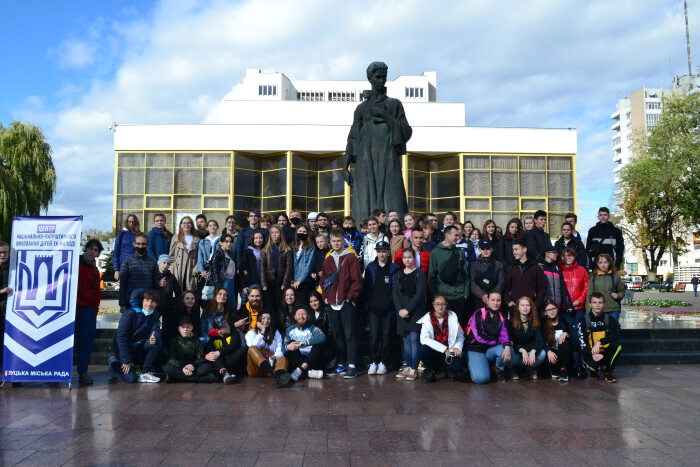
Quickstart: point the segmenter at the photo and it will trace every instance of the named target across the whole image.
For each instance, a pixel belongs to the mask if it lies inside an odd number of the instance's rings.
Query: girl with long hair
[[[508,222],[503,236],[496,245],[496,259],[504,262],[507,267],[515,263],[512,247],[514,242],[519,241],[525,242],[526,238],[522,223],[519,218],[513,218]]]
[[[538,378],[536,368],[546,359],[543,337],[540,329],[541,325],[534,302],[528,297],[520,297],[516,303],[517,311],[508,322],[508,333],[511,339],[514,353],[508,366],[510,379],[519,379],[516,367],[524,367],[529,378],[534,380]]]
[[[246,342],[248,347],[247,360],[247,370],[250,377],[274,377],[273,388],[281,388],[287,385],[291,379],[291,375],[287,372],[288,362],[283,352],[283,339],[270,312],[264,309],[259,315],[256,326],[248,331],[245,335]]]
[[[301,224],[296,228],[293,241],[291,247],[293,254],[293,262],[294,268],[293,279],[291,285],[298,293],[298,297],[306,304],[310,291],[314,289],[315,283],[312,274],[314,270],[316,259],[316,250],[311,233],[311,230],[308,224]]]
[[[569,327],[565,319],[561,316],[560,311],[555,302],[551,299],[547,299],[544,306],[545,318],[542,330],[544,339],[544,347],[551,373],[552,379],[564,382],[568,381],[567,364],[571,351],[571,343]]]
[[[605,298],[605,304],[603,312],[608,314],[619,322],[622,298],[624,297],[625,287],[624,283],[619,275],[613,259],[610,254],[604,253],[596,257],[595,265],[589,280],[586,298],[586,309],[590,312],[590,297],[593,293],[598,292],[603,294]]]
[[[395,219],[389,222],[387,236],[389,237],[390,249],[390,260],[391,262],[399,250],[410,247],[410,242],[403,233],[403,227],[398,219]]]
[[[282,301],[282,292],[291,285],[293,274],[293,255],[282,234],[281,228],[277,225],[271,225],[268,231],[268,241],[261,253],[260,260],[260,284],[263,290],[263,303],[275,310],[279,308]]]
[[[195,226],[194,222],[190,216],[185,216],[180,221],[177,235],[171,239],[169,254],[172,260],[171,272],[175,277],[179,284],[182,290],[197,290],[197,278],[198,272],[197,265],[197,261],[200,239],[195,230]]]

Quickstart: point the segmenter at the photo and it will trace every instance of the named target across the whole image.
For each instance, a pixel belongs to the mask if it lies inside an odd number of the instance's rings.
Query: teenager
[[[261,231],[264,237],[264,241],[267,241],[267,230],[261,228],[260,221],[260,211],[256,209],[249,209],[247,217],[248,226],[242,229],[239,234],[239,238],[237,244],[237,249],[235,250],[234,261],[240,266],[242,261],[242,257],[244,254],[246,249],[250,243],[250,239],[256,231]]]
[[[311,277],[320,292],[320,284],[323,273],[322,275],[323,264],[326,258],[329,254],[331,250],[328,236],[324,233],[320,233],[315,236],[315,263]]]
[[[494,258],[494,247],[491,241],[483,238],[479,243],[479,250],[480,254],[477,260],[469,264],[470,274],[470,300],[468,316],[471,318],[471,314],[475,311],[487,305],[488,301],[488,294],[493,291],[502,294],[505,287],[505,275],[503,263]]]
[[[539,262],[543,260],[544,253],[548,247],[551,247],[551,240],[549,234],[543,229],[546,227],[547,213],[542,210],[537,210],[534,215],[534,224],[533,228],[527,231],[526,236],[527,252],[528,258]]]
[[[317,222],[317,231],[320,233],[324,233],[328,234],[330,230],[329,221],[329,215],[321,211],[317,216],[316,220]]]
[[[298,304],[294,313],[294,324],[287,328],[284,344],[285,353],[290,365],[294,369],[290,375],[293,380],[298,381],[305,372],[310,379],[322,379],[324,366],[323,355],[323,345],[325,341],[325,336],[321,329],[312,324],[311,311],[305,304]]]
[[[207,229],[207,219],[205,215],[200,213],[196,216],[195,220],[196,226],[196,232],[200,239],[201,240],[205,238],[209,233]]]
[[[588,264],[588,258],[585,246],[582,242],[579,236],[574,236],[573,231],[574,233],[573,225],[566,221],[561,228],[561,235],[555,243],[555,247],[560,257],[565,249],[570,248],[576,252],[576,258],[578,265],[587,268]]]
[[[315,290],[309,293],[308,300],[312,323],[322,331],[325,337],[325,341],[322,345],[323,354],[322,361],[323,365],[322,368],[325,369],[334,367],[335,353],[335,346],[330,323],[330,319],[328,313],[328,308],[323,302],[322,294]]]
[[[564,382],[568,381],[567,364],[572,351],[570,327],[567,322],[563,317],[558,306],[551,300],[545,300],[545,318],[542,330],[544,341],[544,348],[552,377],[552,379]]]
[[[225,384],[231,384],[237,375],[242,375],[245,370],[245,366],[247,351],[247,347],[243,345],[239,333],[231,329],[230,324],[223,316],[219,316],[213,320],[213,326],[208,335],[209,339],[204,349],[205,355],[205,359],[211,363],[215,372]]]
[[[545,361],[546,355],[544,348],[544,341],[540,327],[539,313],[530,297],[521,297],[516,304],[517,311],[507,323],[509,336],[512,344],[513,354],[508,366],[509,377],[515,380],[519,379],[517,369],[524,367],[529,378],[533,380],[538,379],[536,368]]]
[[[178,326],[179,318],[177,314],[177,309],[182,293],[180,286],[174,275],[170,272],[171,260],[170,256],[166,255],[161,255],[158,259],[158,268],[161,276],[165,281],[162,288],[158,289],[159,294],[158,309],[162,322],[162,328],[163,348],[167,350],[172,339],[178,336]]]
[[[261,259],[262,249],[264,245],[265,238],[262,231],[257,231],[250,236],[245,252],[241,257],[241,263],[239,266],[241,282],[241,291],[244,299],[249,294],[249,290],[251,285],[260,283],[260,271],[261,267],[260,263]]]
[[[142,232],[134,236],[134,253],[121,263],[120,278],[119,303],[122,314],[130,304],[130,298],[135,290],[140,289],[155,290],[165,285],[165,279],[161,277],[158,267],[157,262],[147,254],[148,240],[148,236]]]
[[[586,237],[576,230],[578,216],[574,213],[566,213],[564,216],[566,222],[570,223],[572,227],[572,236],[578,238],[585,247],[586,243]]]
[[[591,372],[593,378],[598,379],[600,371],[603,371],[605,380],[610,383],[616,383],[617,381],[613,374],[616,361],[621,349],[619,342],[621,332],[618,320],[610,319],[610,315],[604,312],[606,301],[605,295],[599,292],[593,292],[589,298],[590,311],[579,324],[579,340],[583,358]]]
[[[547,285],[546,299],[551,299],[562,309],[572,309],[572,300],[568,292],[564,276],[562,270],[557,262],[558,254],[554,247],[550,244],[544,246],[543,260],[538,263],[542,269]],[[541,313],[540,317],[541,319],[545,316]]]
[[[421,347],[420,356],[425,368],[423,376],[423,382],[428,384],[436,381],[436,373],[444,367],[449,381],[456,381],[458,372],[461,366],[461,356],[464,343],[464,334],[458,320],[458,316],[452,311],[448,309],[449,302],[444,295],[436,294],[432,302],[432,310],[419,319],[417,323],[421,325],[420,338]],[[411,369],[405,379],[410,380],[415,379],[415,372]]]
[[[219,249],[214,252],[210,261],[211,266],[209,280],[209,284],[217,288],[225,288],[228,293],[230,304],[233,309],[237,309],[237,303],[235,279],[237,267],[233,258],[233,238],[229,233],[223,233],[219,240]]]
[[[181,316],[177,327],[179,335],[173,339],[168,348],[168,359],[164,366],[165,382],[170,383],[179,381],[211,383],[216,380],[212,372],[213,366],[204,358],[204,352],[202,343],[199,338],[193,335],[193,325],[190,316]]]
[[[362,258],[363,252],[364,239],[364,235],[359,231],[355,227],[355,223],[354,219],[350,216],[343,217],[342,226],[344,233],[345,231],[346,244],[352,247],[354,251],[358,258]]]
[[[134,253],[134,248],[133,244],[135,239],[136,234],[140,233],[140,224],[137,216],[133,214],[129,214],[125,219],[123,228],[116,237],[112,257],[115,280],[120,280],[119,273],[120,275],[121,264],[130,256]]]
[[[301,212],[299,209],[293,209],[290,211],[289,218],[291,226],[295,229],[303,223],[303,220]],[[309,236],[312,237],[311,233],[309,231]]]
[[[182,293],[178,306],[177,315],[179,317],[185,315],[190,316],[192,320],[195,334],[199,337],[203,337],[201,323],[201,307],[199,303],[198,296],[193,291],[187,290]]]
[[[388,233],[390,248],[390,258],[392,259],[395,257],[399,250],[410,247],[410,242],[405,236],[403,232],[403,227],[398,219],[394,219],[389,222],[388,229]]]
[[[481,233],[483,239],[487,239],[491,241],[495,248],[497,246],[499,239],[496,233],[496,229],[497,227],[495,221],[489,218],[484,224]]]
[[[231,307],[229,299],[228,292],[225,288],[219,288],[214,291],[214,296],[202,314],[201,323],[202,334],[206,337],[214,325],[214,320],[218,317],[222,317],[227,320],[232,328],[236,328],[247,324],[247,319],[238,319],[235,309]]]
[[[496,246],[496,258],[504,263],[506,267],[512,265],[515,261],[513,254],[513,243],[517,241],[525,242],[525,234],[522,223],[519,218],[513,218],[508,223],[504,235]]]
[[[79,259],[77,292],[75,318],[75,353],[77,353],[77,370],[79,377],[79,385],[93,385],[93,380],[87,372],[96,334],[96,320],[101,299],[100,280],[100,273],[95,262],[103,249],[102,243],[95,239],[89,239],[85,245],[84,252]],[[0,252],[5,250],[9,253],[9,246],[0,244]],[[0,253],[0,262],[5,258],[9,258],[9,254],[4,255]],[[6,307],[5,302],[2,312],[3,326]],[[5,288],[7,283],[4,279],[0,288]]]
[[[390,245],[385,241],[380,241],[375,246],[376,257],[365,269],[362,292],[364,297],[363,301],[368,316],[369,328],[369,350],[370,364],[367,375],[382,375],[387,373],[387,366],[390,362],[390,339],[391,319],[396,315],[392,299],[392,290],[396,274],[400,268],[390,260]]]
[[[387,237],[379,231],[380,222],[375,216],[369,217],[367,223],[369,231],[365,237],[364,235],[363,245],[362,268],[364,268],[376,258],[376,253],[375,248],[377,243],[381,241],[388,242]]]
[[[467,260],[459,248],[455,246],[459,230],[453,226],[448,226],[444,232],[444,240],[431,252],[428,278],[429,290],[432,296],[439,294],[448,298],[450,311],[455,312],[462,326],[468,322],[467,315],[467,301],[470,286],[468,264]]]
[[[465,240],[469,238],[471,234],[471,233],[475,227],[472,221],[468,220],[464,222],[463,227],[463,239]]]
[[[568,294],[571,298],[571,308],[566,310],[566,318],[570,333],[572,342],[578,342],[578,324],[585,314],[585,308],[589,279],[589,275],[585,268],[577,264],[577,252],[571,248],[567,248],[562,253],[563,259],[560,263],[561,268]],[[585,365],[581,357],[579,347],[575,344],[572,349],[578,380],[587,377]]]
[[[410,240],[411,234],[412,229],[416,226],[416,222],[415,218],[412,214],[408,213],[405,213],[403,219],[403,223],[405,227],[404,234],[405,237]]]
[[[147,252],[149,256],[155,260],[157,260],[161,255],[169,253],[170,243],[173,235],[166,227],[166,216],[162,213],[156,213],[154,216],[154,224],[148,235],[149,244]]]
[[[272,216],[269,214],[262,214],[260,218],[260,227],[263,231],[267,231],[272,225]]]
[[[425,292],[427,284],[427,278],[424,272],[416,266],[416,254],[414,248],[407,248],[402,251],[401,255],[403,270],[396,273],[392,290],[392,296],[394,307],[397,312],[397,334],[402,337],[404,357],[406,361],[406,367],[397,374],[397,378],[409,378],[416,379],[420,355],[420,335],[421,325],[417,323],[425,309]],[[417,233],[421,229],[416,229]]]
[[[586,310],[590,311],[590,298],[592,294],[597,292],[603,294],[605,298],[605,304],[603,312],[612,317],[619,322],[621,307],[621,302],[624,297],[625,287],[624,283],[619,275],[612,256],[603,252],[596,258],[595,265],[590,277],[587,290],[587,301],[589,305]]]
[[[294,319],[298,297],[294,288],[290,287],[284,290],[282,302],[278,311],[277,315],[279,322],[279,329],[285,330],[294,324]]]
[[[291,379],[291,375],[287,372],[288,366],[288,361],[283,352],[283,343],[281,335],[277,329],[271,314],[267,311],[262,311],[258,317],[256,325],[245,334],[246,343],[248,347],[247,356],[247,370],[250,377],[274,377],[273,388],[281,388],[287,385]]]
[[[232,252],[231,254],[232,258],[235,258],[235,253],[237,250],[237,241],[240,235],[240,231],[241,229],[234,215],[230,215],[226,217],[222,234],[227,234],[231,235],[232,239]]]
[[[121,316],[113,342],[114,356],[109,357],[109,370],[112,377],[121,376],[126,383],[156,383],[161,380],[152,373],[156,368],[157,361],[162,352],[162,344],[159,315],[156,309],[158,302],[158,292],[153,290],[136,289],[130,297],[131,306]],[[136,377],[136,365],[141,365],[141,374]]]
[[[599,255],[604,253],[610,255],[613,259],[613,263],[616,269],[620,269],[624,254],[624,240],[621,230],[615,226],[610,221],[610,210],[606,207],[600,207],[598,213],[598,223],[589,229],[586,247],[588,255],[592,263]]]
[[[199,242],[198,258],[197,262],[198,270],[202,277],[208,280],[210,276],[210,262],[213,256],[214,252],[220,248],[220,236],[218,235],[219,225],[216,220],[212,219],[207,224],[208,235]]]
[[[484,384],[489,382],[491,378],[490,371],[490,365],[495,363],[495,371],[499,382],[507,382],[505,368],[511,358],[511,344],[504,318],[500,311],[501,305],[501,295],[497,292],[490,292],[488,298],[487,306],[476,311],[471,318],[465,332],[465,344],[464,348],[467,352],[468,365],[472,381],[477,384]]]
[[[524,218],[523,223],[523,227],[526,234],[535,226],[534,217],[532,216],[528,216]]]
[[[316,251],[313,240],[309,233],[310,229],[308,225],[304,224],[300,224],[296,229],[293,241],[291,244],[291,249],[293,253],[293,278],[291,285],[297,292],[299,296],[305,303],[309,294],[314,288],[316,284],[312,276],[316,261]]]
[[[198,270],[197,264],[200,238],[195,232],[194,223],[190,216],[186,216],[181,219],[178,230],[178,234],[172,238],[169,251],[169,255],[172,260],[172,264],[171,271],[180,285],[181,290],[196,290]]]
[[[479,242],[481,238],[481,231],[477,228],[473,228],[469,236],[466,240],[468,245],[467,248],[467,257],[469,264],[477,260],[480,254],[478,246]]]
[[[425,274],[427,281],[427,275],[429,270],[430,256],[430,252],[425,250],[423,247],[424,241],[423,230],[419,227],[414,227],[411,232],[410,241],[411,241],[411,245],[410,249],[412,249],[414,253],[414,266]],[[403,252],[406,250],[404,249],[398,251],[394,258],[394,263],[398,265],[402,270],[406,267],[403,261]]]
[[[546,299],[547,285],[542,268],[533,260],[528,258],[527,252],[527,248],[524,243],[520,241],[513,242],[513,254],[516,262],[505,269],[506,275],[506,282],[504,295],[506,304],[512,317],[517,301],[520,297],[528,297],[533,300],[535,307],[542,308]]]
[[[282,302],[282,292],[291,285],[293,274],[293,253],[282,236],[281,229],[276,225],[272,225],[269,229],[269,236],[268,241],[261,253],[260,262],[261,266],[260,273],[260,285],[262,286],[264,297],[264,302],[273,309],[278,309]]]
[[[310,212],[307,217],[307,222],[309,225],[311,230],[314,237],[319,233],[317,227],[317,219],[318,213],[316,212]]]
[[[339,229],[331,231],[331,245],[333,249],[329,257],[324,260],[322,274],[323,295],[324,301],[330,307],[329,314],[333,333],[335,338],[337,365],[332,374],[344,374],[344,378],[350,379],[357,377],[357,344],[355,335],[356,319],[356,304],[362,289],[362,272],[358,259],[344,247],[345,242],[344,233]]]
[[[373,210],[372,217],[376,217],[378,224],[378,231],[383,234],[387,233],[386,232],[387,213],[383,208],[378,208]]]

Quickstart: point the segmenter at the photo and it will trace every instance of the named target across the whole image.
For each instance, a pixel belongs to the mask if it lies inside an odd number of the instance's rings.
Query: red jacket
[[[430,258],[430,252],[425,250],[421,249],[420,254],[420,268],[425,274],[427,278],[428,275],[429,266]],[[402,256],[404,249],[400,249],[397,253],[394,259],[394,263],[398,265],[401,270],[405,269],[405,265],[403,263]]]
[[[576,308],[577,310],[585,308],[589,276],[585,268],[581,266],[578,266],[575,260],[571,267],[566,266],[562,260],[559,264],[562,271],[568,292],[572,300],[572,302],[579,301],[580,305]]]
[[[329,290],[327,294],[323,291],[323,299],[332,305],[339,305],[346,301],[356,303],[360,296],[362,289],[362,272],[359,261],[355,255],[346,250],[343,250],[348,253],[340,255],[339,264],[343,265],[333,285]],[[324,260],[322,270],[322,277],[326,278],[333,272],[337,270],[332,251],[331,254]]]
[[[79,261],[79,268],[77,294],[76,307],[81,308],[92,306],[95,314],[98,314],[101,297],[101,291],[100,287],[101,275],[96,266],[87,263],[81,254]]]

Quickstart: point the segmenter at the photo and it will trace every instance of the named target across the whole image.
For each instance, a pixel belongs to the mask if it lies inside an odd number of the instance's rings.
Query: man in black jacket
[[[526,233],[527,255],[528,259],[538,262],[543,259],[547,245],[551,245],[551,240],[549,234],[543,230],[546,226],[547,214],[544,210],[537,210],[534,215],[534,227]]]
[[[591,259],[590,264],[594,264],[596,257],[600,254],[605,253],[610,254],[613,258],[617,269],[619,270],[623,260],[624,252],[624,241],[621,230],[613,225],[609,220],[610,214],[608,207],[600,207],[598,213],[599,222],[593,227],[589,229],[586,245],[586,249],[589,257]]]
[[[134,238],[134,243],[135,253],[125,259],[120,268],[120,284],[119,299],[120,311],[123,313],[130,305],[129,301],[132,293],[138,289],[155,290],[163,287],[166,282],[166,278],[162,277],[156,261],[147,255],[148,237],[145,233],[139,233]]]

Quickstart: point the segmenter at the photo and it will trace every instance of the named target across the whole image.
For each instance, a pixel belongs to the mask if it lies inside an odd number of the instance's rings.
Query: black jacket
[[[573,238],[567,244],[563,236],[559,237],[554,246],[557,251],[559,258],[563,260],[563,251],[567,248],[573,248],[577,253],[576,257],[578,265],[588,269],[588,256],[586,252],[586,248],[579,235],[571,237]]]
[[[397,313],[397,334],[404,336],[408,332],[420,332],[421,326],[416,323],[425,314],[425,291],[427,278],[424,272],[417,268],[413,273],[407,275],[402,270],[396,273],[394,279],[392,291],[393,301]],[[398,313],[401,309],[406,309],[409,313],[408,318],[401,318]]]
[[[532,259],[539,261],[544,258],[544,253],[547,245],[551,246],[551,240],[549,234],[534,226],[526,235],[527,255],[528,259]]]
[[[256,257],[254,253],[247,247],[243,253],[241,263],[239,267],[240,273],[241,287],[244,288],[256,284],[260,285],[260,274]],[[245,270],[247,274],[243,274]]]
[[[470,293],[481,301],[481,297],[489,292],[498,292],[502,294],[505,287],[505,277],[504,266],[502,262],[493,258],[485,258],[481,255],[477,260],[469,264],[470,272]],[[489,284],[492,287],[488,290],[485,290]],[[488,285],[483,281],[488,279],[489,283]],[[490,275],[493,277],[488,277]]]
[[[541,329],[534,329],[531,322],[526,332],[522,326],[518,329],[515,329],[512,323],[512,320],[508,320],[507,323],[508,333],[513,344],[513,350],[518,354],[522,348],[528,352],[534,349],[537,354],[544,349],[544,341]],[[520,319],[519,313],[516,313],[513,319]]]
[[[222,249],[217,249],[212,256],[211,265],[211,275],[209,281],[215,288],[223,287],[227,267],[226,254]],[[232,252],[229,255],[229,260],[233,261],[231,256]]]
[[[608,221],[607,223],[603,224],[599,222],[593,227],[589,229],[586,245],[587,253],[592,263],[597,255],[604,253],[610,254],[613,258],[617,268],[620,269],[624,254],[624,241],[621,230]],[[601,244],[595,248],[593,244],[597,242]],[[596,254],[590,254],[595,252],[596,248],[598,250]]]
[[[146,254],[142,258],[135,253],[130,256],[121,264],[119,282],[120,280],[119,303],[120,306],[130,306],[129,300],[133,292],[138,289],[154,290],[159,288],[159,283],[161,276],[156,261]]]
[[[516,239],[507,239],[504,237],[502,237],[496,246],[495,251],[496,259],[502,261],[506,267],[507,267],[515,262],[513,254],[512,246]]]

